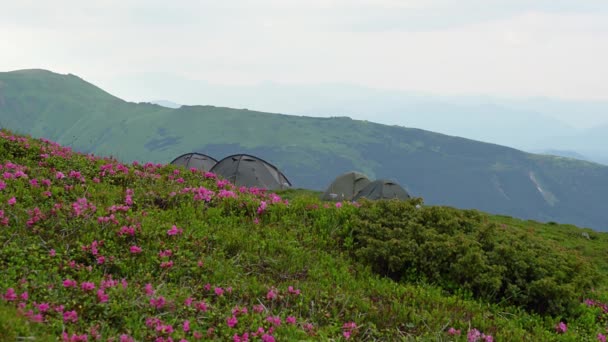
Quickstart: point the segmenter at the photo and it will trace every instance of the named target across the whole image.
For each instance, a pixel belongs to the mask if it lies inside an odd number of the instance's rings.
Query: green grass
[[[474,328],[501,341],[571,341],[592,340],[606,330],[606,320],[599,310],[581,303],[586,298],[606,303],[606,249],[606,234],[589,231],[591,240],[576,238],[583,230],[575,227],[529,222],[470,211],[431,206],[415,207],[419,199],[408,202],[364,202],[359,205],[322,203],[318,191],[288,190],[276,195],[236,189],[218,180],[170,166],[124,165],[114,160],[78,155],[60,146],[2,132],[0,136],[0,160],[4,185],[0,191],[0,294],[0,336],[4,341],[26,336],[40,339],[87,334],[91,339],[97,334],[104,340],[125,334],[139,340],[166,338],[196,340],[195,331],[206,339],[229,340],[236,334],[253,333],[260,328],[278,340],[343,340],[347,331],[353,340],[465,341],[467,331]],[[554,279],[540,297],[564,304],[562,311],[542,312],[476,286],[498,279],[505,282],[515,279],[523,289],[540,280]],[[533,270],[525,277],[512,277],[507,273],[487,273],[482,269],[499,266],[509,270]],[[208,200],[196,200],[191,188],[211,190]],[[54,309],[62,304],[64,312],[76,311],[78,318],[74,323]],[[509,248],[519,253],[501,261],[494,255]],[[568,333],[558,335],[553,327],[562,320],[568,323]],[[461,336],[450,336],[447,332],[450,327],[463,331]],[[65,279],[77,281],[77,288],[65,287]],[[81,285],[91,281],[96,290],[82,290]],[[207,304],[207,312],[195,309],[202,300]],[[231,328],[227,322],[234,314],[239,322]],[[246,314],[232,313],[236,307],[249,309]],[[459,274],[450,273],[446,266],[460,267]],[[408,255],[402,245],[421,251]],[[268,321],[268,317],[280,317],[281,325]],[[48,312],[38,308],[39,303],[49,303]],[[184,232],[169,235],[174,225]],[[173,333],[163,332],[161,326],[171,326]],[[186,319],[191,324],[188,332],[182,328]],[[350,321],[357,325],[354,329],[343,326]],[[441,262],[444,255],[452,255],[446,264]],[[378,234],[387,234],[383,239],[371,240]],[[13,300],[8,290],[13,288],[17,297]],[[163,297],[165,305],[152,305]],[[155,293],[146,294],[147,283]],[[409,264],[426,267],[403,268]],[[370,241],[379,247],[368,249]],[[43,322],[35,323],[37,313]],[[292,316],[296,324],[286,323]],[[225,291],[218,296],[216,287]]]

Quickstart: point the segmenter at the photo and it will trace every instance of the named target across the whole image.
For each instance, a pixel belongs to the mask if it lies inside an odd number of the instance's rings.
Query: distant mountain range
[[[345,117],[321,118],[295,116],[209,106],[185,106],[175,109],[149,103],[132,103],[124,101],[73,75],[60,75],[41,69],[0,73],[0,126],[37,137],[46,137],[81,151],[114,156],[125,161],[132,160],[166,162],[185,152],[198,151],[220,158],[229,154],[242,152],[257,155],[278,165],[296,186],[313,189],[324,189],[338,173],[353,170],[362,171],[375,178],[389,178],[397,180],[415,196],[423,197],[426,203],[478,209],[489,212],[542,221],[556,221],[590,227],[599,230],[608,230],[608,212],[605,200],[608,196],[608,167],[585,161],[562,157],[531,154],[515,149],[422,130],[355,120]]]
[[[608,164],[608,106],[608,101],[572,101],[542,98],[514,99],[485,96],[443,96],[391,90],[374,89],[348,84],[315,84],[311,85],[266,83],[242,86],[212,84],[204,81],[192,80],[167,74],[143,73],[105,82],[111,89],[143,99],[155,96],[184,104],[210,103],[219,106],[312,116],[344,116],[381,123],[413,127],[516,148],[530,152],[549,150],[571,151],[585,156],[590,160]],[[579,122],[571,121],[574,113]]]

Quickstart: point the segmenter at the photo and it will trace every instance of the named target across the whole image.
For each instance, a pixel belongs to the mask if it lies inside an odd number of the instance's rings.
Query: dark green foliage
[[[377,203],[365,202],[355,215],[346,234],[355,241],[350,251],[356,259],[370,265],[375,272],[400,281],[420,281],[438,285],[453,293],[461,291],[470,292],[473,296],[496,303],[521,306],[533,312],[570,315],[580,301],[580,296],[589,291],[598,278],[598,271],[577,253],[563,250],[551,242],[529,233],[488,222],[483,214],[473,211],[463,211],[445,207],[415,207],[419,202],[382,201]]]

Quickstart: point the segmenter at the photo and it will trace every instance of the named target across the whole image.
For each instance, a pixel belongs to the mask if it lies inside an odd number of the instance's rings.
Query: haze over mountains
[[[151,96],[190,105],[205,103],[228,107],[312,116],[344,116],[386,124],[419,128],[512,147],[535,153],[546,153],[582,159],[608,164],[608,102],[596,101],[569,101],[545,98],[513,99],[484,96],[443,96],[374,89],[346,84],[317,84],[305,85],[266,83],[247,86],[219,85],[162,74],[140,74],[105,82],[108,87],[120,93],[136,94],[128,100],[149,101]],[[178,104],[161,102],[160,104],[174,109]]]
[[[426,203],[469,208],[530,219],[570,223],[607,231],[608,213],[605,209],[605,200],[608,196],[608,167],[578,160],[530,154],[511,148],[416,129],[385,125],[343,117],[327,118],[304,117],[208,106],[184,106],[174,109],[147,103],[130,103],[113,96],[74,75],[62,75],[42,70],[24,70],[0,73],[0,125],[9,129],[57,141],[81,151],[114,156],[125,161],[140,160],[166,163],[182,153],[196,151],[220,158],[236,153],[249,153],[270,161],[280,167],[296,187],[323,189],[339,173],[357,169],[374,178],[389,178],[399,181],[411,194],[424,198]]]

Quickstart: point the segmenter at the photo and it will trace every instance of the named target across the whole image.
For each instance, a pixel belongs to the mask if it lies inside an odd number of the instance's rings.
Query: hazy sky
[[[565,99],[608,100],[608,0],[362,0],[174,0],[118,0],[96,1],[68,0],[0,0],[0,71],[28,68],[43,68],[63,73],[73,73],[102,86],[110,81],[138,73],[153,72],[223,84],[240,85],[267,81],[298,84],[343,83],[444,95],[479,94],[513,97],[545,96]],[[122,93],[114,95],[129,99],[132,94]]]

